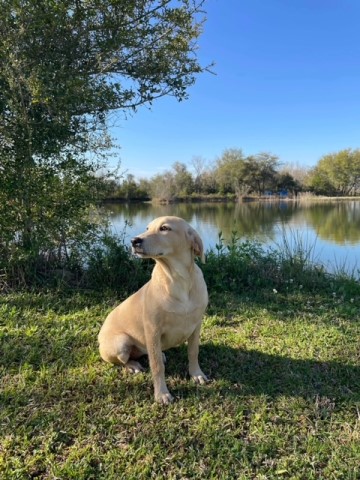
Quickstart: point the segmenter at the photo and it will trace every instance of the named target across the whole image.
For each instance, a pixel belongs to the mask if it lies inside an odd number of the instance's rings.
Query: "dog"
[[[168,404],[174,400],[167,387],[165,380],[164,351],[187,341],[188,351],[189,374],[196,383],[203,384],[209,380],[201,369],[198,362],[200,332],[203,317],[208,301],[207,287],[201,270],[195,263],[195,256],[199,256],[205,262],[203,243],[197,232],[184,220],[178,217],[164,216],[151,221],[146,231],[131,240],[133,254],[143,258],[151,258],[155,260],[155,264],[150,281],[114,309],[105,320],[98,337],[100,355],[104,361],[114,364],[120,364],[133,373],[142,372],[143,368],[137,360],[144,355],[148,355],[153,380],[155,400],[163,404]]]

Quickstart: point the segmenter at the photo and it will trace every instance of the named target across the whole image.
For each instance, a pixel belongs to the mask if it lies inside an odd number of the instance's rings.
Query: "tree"
[[[177,7],[171,0],[90,0],[84,1],[64,0],[60,3],[49,0],[2,0],[0,8],[0,66],[0,106],[3,119],[0,133],[3,141],[23,156],[46,155],[57,153],[70,143],[75,144],[90,125],[95,128],[104,125],[107,112],[114,110],[136,110],[140,105],[152,103],[154,99],[167,95],[174,95],[179,101],[187,98],[187,88],[194,83],[195,75],[203,70],[195,57],[196,45],[195,41],[201,32],[201,22],[194,21],[203,2],[180,0]]]
[[[0,241],[5,259],[14,244],[26,255],[37,256],[50,248],[57,252],[58,236],[50,234],[56,221],[58,230],[67,231],[72,238],[79,232],[88,232],[89,218],[85,213],[91,200],[97,201],[100,189],[87,190],[90,180],[94,180],[96,172],[103,163],[103,155],[112,145],[107,129],[108,114],[115,111],[134,112],[142,105],[151,105],[154,100],[165,95],[172,95],[179,101],[187,98],[187,90],[194,82],[197,74],[205,70],[199,63],[196,56],[196,41],[200,34],[203,21],[200,17],[203,2],[199,0],[77,0],[3,0],[0,5],[0,170],[3,176],[0,230],[8,233]],[[79,202],[72,197],[72,205],[79,208],[69,210],[74,216],[74,228],[70,228],[72,220],[70,216],[64,220],[55,207],[60,204],[68,205],[66,181],[74,170],[78,172],[71,182],[77,182],[73,192],[83,193]],[[51,241],[44,246],[42,239],[52,237]],[[81,214],[84,221],[82,229],[78,224]],[[49,186],[53,189],[49,200]]]
[[[167,202],[173,199],[175,195],[174,178],[172,172],[166,171],[165,173],[156,175],[150,179],[150,187],[151,197],[158,200]]]
[[[296,180],[294,178],[290,173],[284,171],[279,173],[278,173],[275,178],[277,191],[278,190],[283,190],[290,191],[292,195],[296,197],[301,190],[302,188],[301,184]]]
[[[278,157],[265,152],[252,156],[244,157],[242,150],[236,149],[229,149],[224,151],[223,155],[217,162],[216,173],[220,188],[221,193],[235,192],[237,196],[245,195],[254,192],[261,194],[268,188],[273,188],[278,164]]]
[[[153,176],[150,180],[150,189],[152,197],[162,201],[169,201],[177,197],[191,194],[193,190],[193,180],[191,175],[188,171],[186,165],[180,162],[175,162],[172,166],[172,170]]]
[[[291,176],[301,188],[302,189],[306,186],[307,180],[309,173],[309,167],[300,165],[297,163],[286,163],[285,165],[284,163],[279,171],[279,175],[286,174],[287,174]]]
[[[244,174],[245,158],[241,149],[226,149],[216,163],[216,176],[220,189],[220,193],[235,193],[239,195],[247,192],[247,185],[245,185],[243,180]]]
[[[310,172],[309,179],[309,187],[317,193],[327,195],[354,195],[360,193],[360,150],[345,149],[341,151],[323,156],[319,161],[315,168]]]
[[[177,196],[190,195],[193,191],[194,186],[193,185],[193,179],[190,173],[187,169],[186,165],[180,162],[176,162],[172,165],[173,173],[173,183],[175,191],[175,195]]]
[[[148,199],[150,190],[148,181],[144,179],[137,180],[133,174],[128,173],[120,182],[111,182],[110,187],[110,193],[109,198],[115,199],[136,200],[141,200]]]
[[[202,192],[203,186],[203,182],[202,182],[205,171],[206,166],[206,162],[204,158],[200,156],[194,156],[191,161],[190,163],[194,170],[195,175],[194,182],[194,188],[196,193],[198,193]]]
[[[270,189],[274,188],[278,164],[278,157],[265,152],[256,155],[247,157],[244,165],[243,182],[249,186],[250,190],[255,192],[260,195],[264,193],[266,189]]]
[[[208,167],[201,175],[201,192],[205,194],[214,194],[218,192],[219,188],[219,187],[216,175],[216,169],[213,167]]]

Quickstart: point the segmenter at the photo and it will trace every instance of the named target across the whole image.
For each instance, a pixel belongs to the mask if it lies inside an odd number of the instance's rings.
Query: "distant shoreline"
[[[170,199],[153,199],[149,197],[137,198],[108,197],[101,202],[105,204],[124,203],[144,203],[165,204],[188,203],[219,203],[238,202],[242,203],[259,202],[282,202],[286,201],[295,202],[319,202],[330,201],[334,202],[343,201],[360,201],[360,196],[350,196],[336,197],[319,196],[308,194],[299,194],[296,196],[281,196],[277,195],[261,196],[243,196],[238,198],[233,194],[229,195],[194,195],[177,197]]]

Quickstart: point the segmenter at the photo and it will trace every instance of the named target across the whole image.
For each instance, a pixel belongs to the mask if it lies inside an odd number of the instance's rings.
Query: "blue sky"
[[[343,149],[360,147],[360,0],[206,0],[207,19],[203,34],[199,41],[199,60],[204,65],[215,62],[213,69],[216,75],[205,73],[199,76],[196,83],[189,91],[189,100],[180,103],[169,97],[154,102],[151,110],[144,107],[127,120],[118,119],[116,127],[111,130],[120,145],[121,169],[140,177],[149,177],[170,168],[177,160],[188,165],[194,156],[201,156],[211,164],[226,148],[241,148],[246,155],[266,151],[277,155],[281,162],[305,166],[314,166],[322,155]]]

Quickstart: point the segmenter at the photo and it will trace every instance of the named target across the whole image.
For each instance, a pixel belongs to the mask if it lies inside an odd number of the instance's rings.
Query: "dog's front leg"
[[[164,356],[161,347],[161,334],[152,328],[148,328],[146,332],[146,339],[148,356],[153,380],[155,399],[158,403],[167,404],[171,403],[174,399],[168,389],[165,381],[165,377]]]
[[[200,335],[201,323],[189,338],[188,341],[188,353],[189,369],[189,373],[191,377],[196,383],[205,384],[208,380],[208,379],[201,369],[198,362],[199,347]]]

